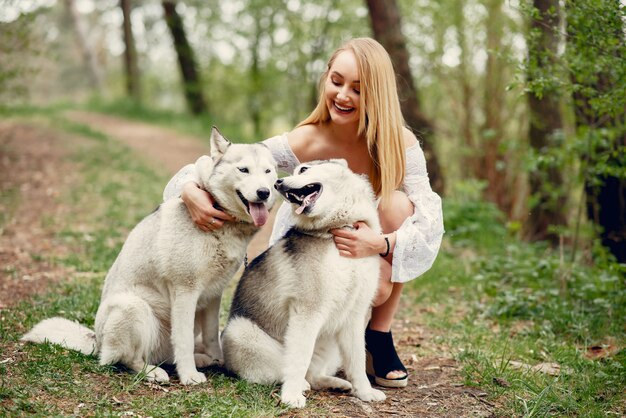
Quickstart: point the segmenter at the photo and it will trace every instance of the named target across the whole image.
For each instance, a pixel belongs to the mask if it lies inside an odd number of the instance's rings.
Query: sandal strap
[[[391,331],[387,332],[372,330],[368,326],[365,333],[366,349],[372,356],[374,370],[377,377],[385,377],[390,371],[399,371],[408,372],[402,363],[394,347],[393,338]]]

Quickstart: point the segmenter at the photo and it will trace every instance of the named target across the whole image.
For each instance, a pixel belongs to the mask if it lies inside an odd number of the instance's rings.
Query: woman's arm
[[[209,193],[200,188],[197,174],[196,163],[185,166],[176,174],[170,180],[164,189],[163,196],[164,201],[174,198],[181,198],[188,210],[195,224],[202,230],[206,232],[220,228],[225,221],[231,221],[235,219],[226,213],[215,208],[213,199]],[[211,158],[207,156],[202,156],[198,161],[204,158]]]

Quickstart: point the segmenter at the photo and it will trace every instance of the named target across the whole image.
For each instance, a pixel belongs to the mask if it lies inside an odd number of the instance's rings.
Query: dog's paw
[[[311,385],[314,390],[324,390],[329,389],[333,390],[348,391],[352,390],[352,384],[346,380],[340,378],[329,376],[318,376],[311,379]]]
[[[300,408],[305,407],[306,399],[303,393],[311,388],[310,384],[304,378],[299,380],[292,380],[283,384],[281,390],[281,402],[290,407],[295,408]]]
[[[281,402],[289,407],[294,408],[303,408],[306,403],[306,399],[302,392],[298,391],[287,391],[283,390],[281,394]]]
[[[212,366],[223,366],[223,360],[219,358],[213,358],[207,354],[199,353],[195,353],[194,356],[196,368],[200,368]]]
[[[203,373],[196,371],[184,373],[179,373],[180,382],[184,385],[193,385],[202,383],[206,382],[207,378]]]
[[[154,366],[153,368],[149,369],[146,373],[146,379],[151,382],[164,383],[170,382],[169,381],[169,377],[166,371],[161,368]]]
[[[219,365],[223,365],[224,363],[224,359],[223,361],[224,356],[221,348],[218,344],[217,346],[210,347],[203,353],[206,353],[211,359],[212,364]]]
[[[385,392],[372,388],[368,390],[355,391],[354,395],[363,401],[367,402],[380,401],[384,401],[386,398]]]

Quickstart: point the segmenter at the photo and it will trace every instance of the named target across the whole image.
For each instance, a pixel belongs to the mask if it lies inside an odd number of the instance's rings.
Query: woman
[[[415,137],[404,125],[399,102],[392,63],[385,49],[372,38],[357,38],[348,42],[333,53],[320,80],[320,98],[314,111],[291,132],[263,141],[271,149],[279,168],[289,173],[301,162],[334,158],[344,158],[353,172],[368,175],[379,200],[379,214],[384,235],[377,234],[361,222],[352,230],[340,229],[331,231],[340,254],[346,257],[362,257],[380,253],[380,284],[366,333],[366,345],[368,352],[368,373],[374,375],[377,384],[387,387],[405,387],[409,376],[395,350],[390,328],[399,303],[403,283],[420,275],[430,268],[437,255],[443,232],[441,200],[430,188],[424,155]],[[228,215],[212,207],[212,197],[193,182],[193,166],[186,166],[166,186],[164,198],[181,195],[196,225],[206,231],[220,228],[224,222],[234,220]],[[290,226],[288,205],[282,205],[277,215],[270,244],[282,236]]]

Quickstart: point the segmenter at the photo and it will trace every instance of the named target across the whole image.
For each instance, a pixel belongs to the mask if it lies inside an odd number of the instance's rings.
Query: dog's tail
[[[77,351],[87,355],[95,354],[97,350],[95,333],[88,328],[76,322],[60,317],[53,317],[40,322],[30,331],[20,338],[21,341],[37,343],[43,343],[47,342],[60,345],[66,348]]]

